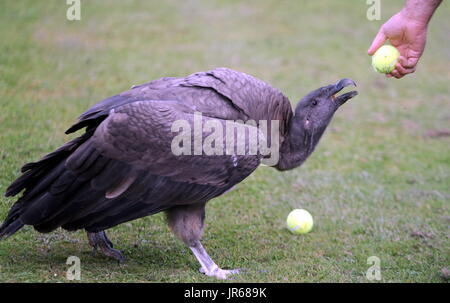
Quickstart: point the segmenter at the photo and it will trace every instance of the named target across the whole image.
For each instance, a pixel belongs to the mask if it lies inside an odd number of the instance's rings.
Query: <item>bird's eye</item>
[[[316,106],[317,104],[317,100],[313,100],[312,102],[312,106]]]

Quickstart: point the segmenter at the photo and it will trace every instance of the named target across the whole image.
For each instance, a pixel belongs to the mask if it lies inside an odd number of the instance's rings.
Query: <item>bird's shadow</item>
[[[78,257],[84,270],[89,270],[106,269],[117,271],[131,267],[157,268],[160,270],[172,270],[189,268],[197,271],[199,266],[195,261],[188,248],[178,244],[172,243],[165,245],[155,242],[149,242],[138,245],[130,243],[122,243],[114,247],[121,251],[125,258],[125,263],[120,263],[112,258],[104,256],[99,252],[94,253],[88,243],[69,243],[62,241],[52,241],[52,244],[35,244],[34,248],[23,250],[18,251],[2,264],[6,266],[13,266],[18,263],[25,264],[33,264],[38,268],[68,268],[67,261],[69,257],[74,256]]]

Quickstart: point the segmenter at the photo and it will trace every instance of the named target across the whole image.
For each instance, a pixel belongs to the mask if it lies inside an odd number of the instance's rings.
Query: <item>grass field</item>
[[[225,66],[246,72],[262,79],[283,91],[294,103],[311,90],[347,76],[357,82],[360,95],[344,106],[337,114],[316,151],[302,167],[284,174],[263,166],[230,193],[208,203],[204,245],[216,263],[225,268],[241,267],[244,271],[233,280],[240,282],[366,282],[367,258],[376,255],[381,261],[381,282],[447,282],[445,271],[450,269],[450,138],[438,135],[440,130],[450,130],[450,40],[449,1],[444,1],[430,24],[427,48],[416,73],[401,80],[387,79],[372,70],[366,52],[380,25],[401,8],[403,1],[382,1],[382,20],[370,22],[366,19],[367,1],[289,1],[285,0],[213,1],[188,0],[184,1],[82,1],[81,21],[67,21],[65,1],[32,1],[2,0],[0,7],[0,193],[18,176],[21,165],[39,158],[68,140],[64,132],[83,111],[98,101],[127,89],[131,86],[164,76],[180,76],[220,66]],[[0,282],[66,282],[66,259],[71,255],[81,257],[82,282],[213,282],[217,280],[199,274],[197,262],[189,250],[169,232],[163,214],[127,223],[109,230],[110,239],[126,254],[127,262],[121,266],[106,258],[92,256],[84,232],[69,233],[59,230],[50,234],[39,234],[27,226],[13,237],[0,243]],[[315,226],[311,234],[292,236],[285,227],[286,216],[294,208],[307,208],[314,216]],[[15,200],[0,197],[0,215],[1,221]]]

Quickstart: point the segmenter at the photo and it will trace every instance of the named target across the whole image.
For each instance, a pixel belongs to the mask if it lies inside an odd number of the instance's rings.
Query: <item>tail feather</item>
[[[79,146],[92,136],[94,129],[68,142],[53,152],[45,156],[37,162],[26,163],[21,170],[23,174],[8,187],[5,194],[6,197],[15,196],[23,190],[26,189],[23,196],[25,196],[30,192],[36,193],[37,192],[32,190],[37,186],[39,189],[40,185],[45,185],[45,182],[42,182],[42,177],[50,172],[51,176],[51,171],[61,160],[66,158],[69,155]],[[47,181],[50,182],[55,180],[47,177]]]
[[[0,228],[0,240],[4,239],[12,235],[19,230],[25,225],[20,218],[18,219],[10,221],[12,222],[7,222],[5,221]]]
[[[64,165],[66,159],[83,143],[90,138],[95,130],[95,128],[90,128],[83,135],[68,142],[53,152],[47,155],[37,162],[28,163],[22,167],[22,175],[9,186],[6,191],[5,196],[15,196],[24,190],[23,194],[12,207],[3,223],[0,227],[0,240],[7,237],[11,236],[25,225],[36,221],[45,214],[35,208],[42,204],[52,205],[53,210],[59,203],[49,203],[56,201],[60,188],[64,188],[70,186],[74,181],[72,176],[66,176]],[[61,179],[54,189],[56,195],[52,196],[48,191],[50,186],[58,179]]]

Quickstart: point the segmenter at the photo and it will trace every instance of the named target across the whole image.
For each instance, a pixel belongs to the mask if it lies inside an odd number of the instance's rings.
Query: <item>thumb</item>
[[[372,43],[372,44],[368,50],[368,55],[372,55],[383,45],[386,40],[386,37],[383,32],[381,28],[380,30],[374,39]]]

